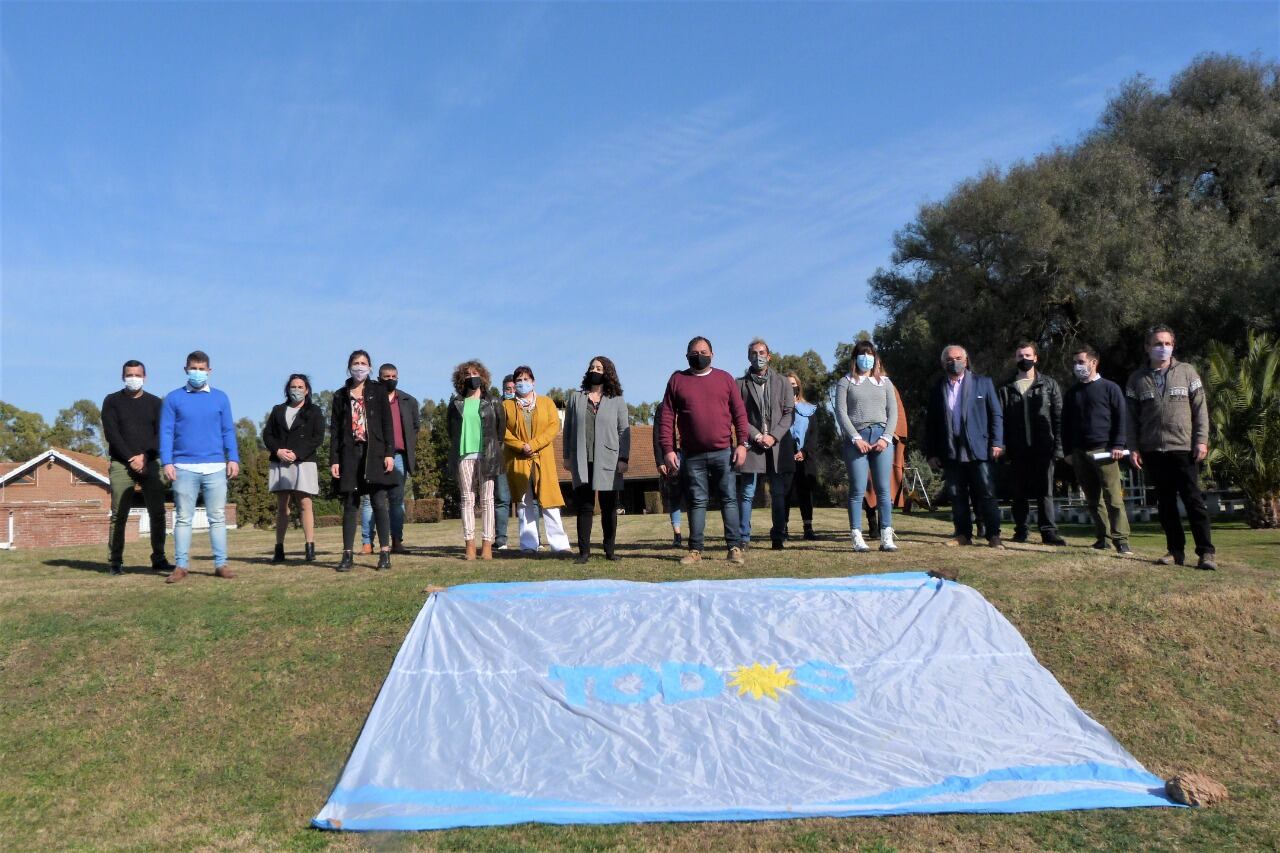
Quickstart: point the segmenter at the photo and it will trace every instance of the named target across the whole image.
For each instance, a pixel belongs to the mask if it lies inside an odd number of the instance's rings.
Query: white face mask
[[[1074,373],[1080,380],[1088,380],[1091,374],[1089,365],[1085,364],[1083,365],[1077,364],[1073,366]]]
[[[1170,359],[1173,352],[1173,345],[1156,345],[1151,348],[1149,352],[1151,358],[1154,362],[1161,363]]]
[[[351,376],[357,383],[365,381],[368,377],[370,373],[370,368],[365,365],[356,365],[349,368],[349,372]]]
[[[138,376],[131,376],[123,378],[123,383],[126,390],[136,393],[138,391],[144,386],[145,378]]]

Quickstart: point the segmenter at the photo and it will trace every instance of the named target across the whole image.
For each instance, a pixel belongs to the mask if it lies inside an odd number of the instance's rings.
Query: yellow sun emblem
[[[777,664],[763,665],[757,662],[749,666],[740,666],[734,673],[728,685],[737,687],[739,696],[749,693],[753,698],[758,700],[765,696],[775,700],[779,698],[778,691],[786,689],[797,682],[791,678],[791,669],[779,669]]]

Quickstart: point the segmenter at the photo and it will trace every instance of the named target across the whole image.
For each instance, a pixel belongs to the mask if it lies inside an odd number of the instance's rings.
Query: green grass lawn
[[[548,848],[870,849],[1277,849],[1280,839],[1280,532],[1256,532],[1231,523],[1215,529],[1221,568],[1215,573],[1152,566],[1164,541],[1153,524],[1136,526],[1133,558],[1092,551],[1085,530],[1068,528],[1069,549],[1011,545],[1006,552],[941,547],[950,525],[938,516],[898,516],[902,549],[895,555],[851,553],[841,510],[819,510],[820,541],[795,543],[783,553],[752,549],[745,567],[732,567],[716,547],[696,572],[698,577],[833,576],[953,566],[1009,618],[1076,701],[1156,775],[1203,771],[1229,786],[1231,801],[1207,810],[1142,809],[997,816],[935,816],[587,827],[523,826],[398,835],[356,835],[313,831],[308,824],[334,785],[390,664],[431,584],[605,576],[648,581],[694,577],[679,566],[664,517],[627,517],[620,521],[621,563],[509,558],[473,563],[462,562],[459,522],[415,526],[405,533],[414,555],[398,558],[389,573],[375,573],[367,556],[352,575],[334,573],[340,533],[328,528],[319,535],[320,564],[302,564],[300,532],[290,532],[291,563],[270,566],[272,533],[234,530],[229,537],[237,580],[213,579],[206,538],[197,534],[192,576],[170,587],[141,567],[118,579],[107,575],[101,546],[0,554],[0,847],[185,849],[368,848],[527,849]],[[146,564],[147,546],[137,543],[126,556],[138,568]],[[767,509],[754,520],[767,531]]]

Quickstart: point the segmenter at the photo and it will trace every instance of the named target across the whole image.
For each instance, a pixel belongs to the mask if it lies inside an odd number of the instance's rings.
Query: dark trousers
[[[353,550],[356,532],[360,519],[362,498],[365,493],[370,495],[378,541],[382,549],[390,547],[390,528],[389,493],[393,487],[382,485],[363,484],[358,488],[341,494],[343,502],[343,550],[348,551]]]
[[[807,472],[808,459],[794,463],[796,467],[792,480],[786,508],[786,523],[789,523],[790,512],[793,505],[799,508],[803,524],[811,526],[813,515],[813,475]]]
[[[1178,509],[1178,498],[1182,500],[1195,544],[1195,551],[1198,556],[1214,553],[1209,517],[1199,485],[1199,467],[1190,451],[1151,451],[1140,454],[1143,468],[1155,489],[1160,523],[1165,533],[1168,550],[1174,553],[1183,553],[1185,549],[1185,535]]]
[[[727,548],[740,547],[739,513],[736,498],[735,473],[732,466],[732,452],[729,448],[725,449],[685,455],[683,467],[689,513],[689,550],[703,551],[706,517],[711,489],[715,489],[720,501]]]
[[[506,545],[508,540],[507,532],[508,528],[512,498],[508,481],[505,472],[495,478],[494,496],[495,500],[495,523],[496,529],[494,547],[500,547]]]
[[[955,535],[969,538],[973,537],[973,516],[971,512],[971,499],[983,522],[983,534],[988,538],[999,535],[1000,531],[999,511],[994,494],[989,463],[985,461],[962,461],[949,460],[944,463],[944,482],[951,502],[954,531]]]
[[[166,522],[165,501],[166,487],[162,478],[160,465],[158,459],[148,461],[141,474],[134,475],[126,464],[113,460],[110,464],[109,473],[111,496],[111,505],[109,545],[109,562],[122,563],[126,530],[133,499],[135,484],[140,484],[149,519],[153,563],[163,560],[165,556]]]
[[[1056,508],[1053,497],[1054,461],[1051,456],[1029,456],[1025,457],[1010,457],[1011,512],[1016,535],[1026,535],[1028,528],[1027,524],[1030,500],[1035,499],[1038,516],[1038,526],[1042,536],[1057,535],[1056,518]]]
[[[403,531],[405,520],[405,506],[404,502],[405,486],[408,477],[405,465],[405,453],[396,451],[395,458],[395,474],[397,478],[397,484],[391,487],[388,492],[388,502],[390,529],[391,537],[393,542],[401,542],[403,538]]]
[[[593,475],[589,480],[573,489],[573,495],[577,516],[577,533],[579,554],[590,554],[590,542],[595,512],[595,500],[598,495],[602,517],[603,547],[606,555],[612,555],[615,549],[617,521],[617,491],[594,491]]]

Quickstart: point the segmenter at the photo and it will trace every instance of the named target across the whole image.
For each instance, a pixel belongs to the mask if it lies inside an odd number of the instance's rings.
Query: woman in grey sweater
[[[869,471],[876,492],[881,532],[881,551],[897,551],[892,527],[890,489],[893,458],[893,443],[898,413],[894,390],[884,371],[874,345],[864,339],[855,345],[849,372],[838,381],[836,392],[837,421],[842,437],[842,451],[849,478],[849,516],[853,549],[859,552],[870,551],[861,531],[862,507]]]

